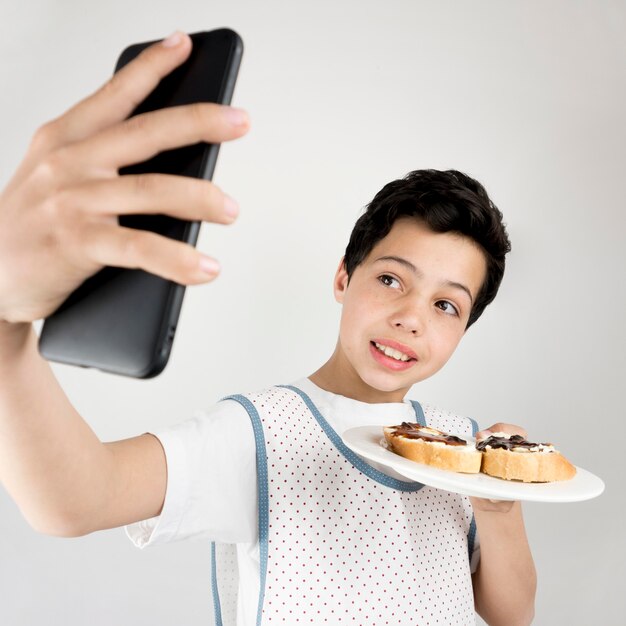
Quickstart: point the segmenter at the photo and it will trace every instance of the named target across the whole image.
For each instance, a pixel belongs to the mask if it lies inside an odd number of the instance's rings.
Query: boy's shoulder
[[[250,413],[250,411],[254,412],[262,407],[280,406],[289,401],[289,396],[295,393],[287,385],[277,384],[262,388],[258,388],[250,390],[240,390],[224,396],[219,400],[216,406],[225,407],[225,410],[235,410]]]
[[[246,399],[250,401],[256,401],[263,398],[270,398],[274,396],[282,396],[287,390],[285,389],[286,385],[281,385],[277,384],[261,388],[257,388],[245,390],[240,390],[227,395],[221,398],[220,402],[228,401],[232,400],[239,401]]]
[[[222,400],[237,399],[245,405],[249,402],[260,407],[282,406],[286,402],[291,402],[295,396],[299,396],[303,394],[314,402],[322,400],[317,394],[317,390],[305,381],[300,380],[290,385],[274,385],[250,391],[232,394],[223,398]],[[423,411],[427,425],[440,430],[456,434],[472,436],[480,429],[473,418],[446,409],[432,403],[418,401]]]

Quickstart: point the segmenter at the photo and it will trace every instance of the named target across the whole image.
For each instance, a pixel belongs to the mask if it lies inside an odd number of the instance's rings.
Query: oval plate
[[[429,486],[465,495],[492,499],[543,502],[574,502],[588,500],[599,496],[604,490],[605,486],[603,480],[578,466],[576,475],[571,480],[545,483],[525,483],[518,481],[511,481],[489,476],[483,473],[467,474],[445,470],[418,463],[400,456],[384,447],[385,440],[383,435],[382,426],[363,426],[346,430],[342,436],[344,444],[361,457],[391,469],[404,477]],[[467,441],[474,442],[471,437],[463,436]]]

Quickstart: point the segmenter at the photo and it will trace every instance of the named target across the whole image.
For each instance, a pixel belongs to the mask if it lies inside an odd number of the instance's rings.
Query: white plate
[[[415,462],[395,454],[380,444],[385,442],[381,426],[363,426],[346,430],[342,436],[344,444],[360,456],[394,470],[399,474],[414,481],[438,488],[464,495],[503,500],[513,500],[543,502],[574,502],[587,500],[599,496],[604,490],[604,483],[600,478],[578,466],[576,476],[570,480],[547,483],[525,483],[500,479],[482,473],[474,474],[467,474],[440,469]],[[470,437],[463,437],[470,442],[474,440]]]

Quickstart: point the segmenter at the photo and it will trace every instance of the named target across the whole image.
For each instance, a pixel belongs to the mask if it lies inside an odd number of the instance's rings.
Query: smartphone
[[[151,378],[162,372],[170,356],[185,290],[184,286],[141,270],[106,267],[78,287],[54,313],[44,320],[39,339],[39,352],[48,360],[67,364],[100,369],[106,372],[137,378]],[[190,34],[194,46],[187,61],[161,80],[158,86],[133,112],[130,116],[163,108],[201,102],[230,104],[243,51],[243,41],[237,33],[226,28]],[[219,144],[200,143],[160,153],[146,162],[121,168],[119,174],[165,173],[211,180],[219,150]],[[118,218],[121,225],[151,231],[195,246],[201,222],[185,221],[162,215],[123,215]],[[116,72],[155,41],[130,45],[121,54],[115,67]]]

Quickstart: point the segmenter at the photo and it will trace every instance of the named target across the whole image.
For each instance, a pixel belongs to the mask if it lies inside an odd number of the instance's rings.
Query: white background
[[[152,381],[138,381],[62,366],[53,367],[71,400],[103,440],[120,439],[178,422],[229,393],[253,390],[310,374],[332,353],[340,311],[331,294],[332,276],[360,210],[385,183],[420,167],[461,169],[482,181],[504,214],[514,246],[499,297],[467,335],[444,371],[413,389],[412,396],[476,418],[483,427],[500,420],[524,424],[532,438],[555,441],[573,462],[603,477],[607,491],[597,500],[567,505],[525,504],[526,525],[539,573],[536,625],[623,625],[625,612],[624,463],[622,433],[625,360],[624,144],[626,4],[616,1],[342,1],[327,2],[155,1],[3,0],[0,6],[0,183],[4,184],[18,164],[35,129],[99,87],[110,76],[120,50],[132,43],[162,38],[176,28],[192,32],[228,26],[237,30],[245,41],[244,60],[233,102],[251,112],[252,132],[239,142],[222,146],[214,181],[241,202],[242,214],[234,227],[203,226],[199,247],[220,259],[224,272],[215,284],[188,290],[171,360],[164,374]],[[133,548],[120,528],[75,540],[40,536],[29,528],[6,493],[0,490],[0,624],[7,625],[211,624],[209,545],[191,542],[143,552]]]

